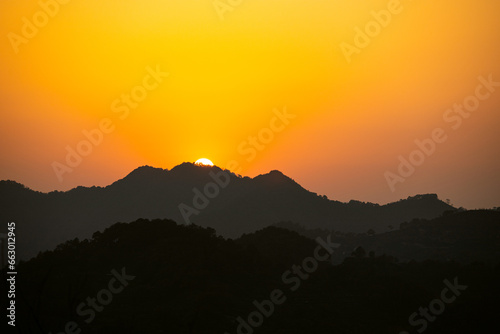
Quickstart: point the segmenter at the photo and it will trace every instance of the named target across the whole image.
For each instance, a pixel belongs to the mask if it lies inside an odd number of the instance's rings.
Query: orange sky
[[[400,0],[368,1],[244,0],[231,8],[229,0],[219,0],[219,13],[213,1],[157,0],[123,0],[119,1],[79,0],[42,1],[2,0],[0,8],[0,94],[1,130],[0,153],[0,179],[13,179],[39,191],[66,190],[79,185],[107,185],[143,164],[169,169],[178,164],[204,157],[225,168],[229,161],[237,161],[244,175],[254,176],[277,168],[310,190],[344,202],[353,199],[384,203],[419,193],[437,193],[442,199],[449,198],[453,204],[470,208],[500,206],[499,110],[500,86],[455,130],[443,117],[447,109],[475,94],[479,76],[500,80],[500,2],[493,0],[463,1]],[[417,147],[414,141],[429,138],[435,128],[442,128],[447,138],[413,173],[391,189],[384,173],[397,173],[400,155],[407,158]],[[96,129],[104,121],[109,130],[74,167],[68,167],[66,147],[74,149],[86,139],[82,131]],[[355,46],[356,27],[364,29],[382,9],[391,16],[378,31],[371,30],[368,44],[346,58],[340,45]],[[285,110],[293,117],[251,156],[248,136],[266,135],[276,112]],[[139,103],[121,101],[124,95],[144,96]],[[71,170],[56,176],[54,162]],[[155,80],[149,72],[158,70],[169,74]],[[40,12],[44,3],[48,14]]]

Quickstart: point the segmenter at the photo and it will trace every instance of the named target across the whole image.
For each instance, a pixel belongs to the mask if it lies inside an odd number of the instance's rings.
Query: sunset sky
[[[12,179],[38,191],[67,190],[77,186],[108,185],[143,164],[169,169],[183,162],[206,157],[222,168],[236,160],[241,175],[255,176],[277,168],[309,190],[343,201],[356,200],[385,203],[424,193],[437,193],[442,200],[449,198],[453,205],[474,208],[500,206],[500,87],[480,89],[489,96],[461,123],[446,121],[447,110],[476,94],[480,77],[500,82],[500,2],[496,0],[400,0],[362,0],[245,0],[241,1],[185,0],[65,0],[65,5],[50,1],[4,0],[0,1],[0,132],[0,180]],[[404,182],[395,184],[393,192],[386,179],[385,172],[397,173],[400,155],[407,159],[418,148],[414,141],[429,139],[436,128],[441,128],[446,138]],[[75,148],[86,138],[83,132],[98,128],[104,121],[107,131],[88,155],[60,180],[54,170],[54,162],[66,165],[67,147]],[[369,45],[357,48],[358,52],[346,56],[340,45],[356,47],[355,35],[377,16],[387,21],[369,36]],[[249,135],[272,137],[251,155]],[[122,98],[133,93],[145,99],[126,105]],[[275,118],[285,112],[292,116],[284,121]],[[162,74],[155,79],[150,73],[159,70]],[[271,124],[280,131],[269,132]],[[49,14],[41,12],[43,2]],[[390,19],[379,13],[389,13]]]

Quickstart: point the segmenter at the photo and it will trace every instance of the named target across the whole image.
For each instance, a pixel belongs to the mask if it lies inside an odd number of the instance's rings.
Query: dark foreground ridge
[[[59,333],[70,327],[75,333],[79,328],[84,333],[283,333],[392,333],[425,331],[425,333],[461,333],[492,332],[499,327],[495,316],[500,310],[499,267],[478,263],[463,265],[453,262],[432,261],[403,263],[388,255],[372,256],[355,251],[339,265],[331,265],[327,251],[315,241],[288,230],[272,226],[232,241],[216,235],[214,229],[181,225],[169,220],[140,220],[128,224],[122,223],[114,224],[103,232],[95,232],[90,240],[71,240],[18,266],[17,325],[20,333]],[[316,255],[325,261],[312,260]]]

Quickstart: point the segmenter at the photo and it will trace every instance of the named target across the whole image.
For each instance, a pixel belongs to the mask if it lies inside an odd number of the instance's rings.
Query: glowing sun
[[[200,158],[202,159],[198,159],[195,163],[196,165],[209,166],[214,166],[214,165],[210,160],[205,158]]]

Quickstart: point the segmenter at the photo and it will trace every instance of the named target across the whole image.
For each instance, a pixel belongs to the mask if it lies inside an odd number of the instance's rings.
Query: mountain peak
[[[439,200],[438,195],[434,193],[429,193],[431,194],[418,194],[414,196],[410,196],[406,199],[409,200]]]
[[[261,174],[253,178],[256,181],[268,184],[275,185],[280,185],[287,184],[300,186],[295,181],[278,170],[273,170],[268,173],[264,174]]]
[[[207,167],[205,166],[195,165],[194,163],[190,162],[184,162],[180,164],[174,167],[173,167],[171,171],[192,171],[197,169],[198,168],[203,167]]]
[[[124,185],[131,185],[134,187],[142,186],[146,184],[150,184],[158,182],[158,180],[163,178],[167,175],[168,171],[167,169],[158,168],[147,165],[139,167],[135,169],[122,179],[119,180],[113,183],[111,186]]]
[[[34,192],[35,191],[31,189],[22,184],[12,180],[0,180],[0,189],[4,191],[5,191],[6,194],[13,193],[20,193],[28,191],[30,192]]]
[[[221,170],[221,168],[215,165],[214,166],[202,165],[197,164],[190,162],[184,162],[180,164],[171,169],[171,172],[177,175],[184,175],[184,176],[204,174],[208,172],[213,170],[213,171],[217,172]]]
[[[145,165],[139,167],[135,169],[126,176],[125,178],[134,178],[132,179],[139,178],[148,177],[160,174],[162,174],[169,171],[166,169],[158,168],[147,165]]]

